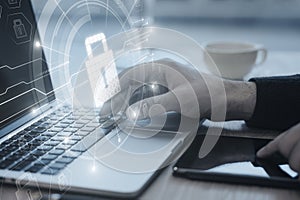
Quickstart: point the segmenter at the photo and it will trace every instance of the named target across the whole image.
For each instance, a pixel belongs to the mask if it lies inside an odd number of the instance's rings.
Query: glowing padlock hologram
[[[111,98],[121,90],[117,71],[114,59],[112,50],[109,50],[104,33],[100,33],[87,38],[86,37],[85,44],[88,56],[88,60],[86,62],[86,66],[89,79],[94,98],[94,102],[97,108],[105,102]],[[104,53],[97,55],[93,55],[93,51],[91,45],[97,42],[102,42]]]

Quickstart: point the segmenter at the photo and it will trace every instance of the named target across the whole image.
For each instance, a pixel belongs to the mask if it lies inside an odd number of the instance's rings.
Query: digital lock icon
[[[105,35],[102,33],[100,33],[87,38],[86,37],[85,43],[86,49],[88,56],[86,63],[85,63],[90,84],[93,94],[94,98],[94,102],[97,107],[102,105],[105,102],[111,98],[121,90],[117,71],[113,55],[113,50],[109,49],[107,44]],[[101,42],[103,47],[103,53],[98,55],[93,55],[92,45],[98,42]]]
[[[21,39],[22,38],[27,37],[27,34],[24,24],[23,24],[21,19],[14,19],[13,22],[13,28],[17,39]]]

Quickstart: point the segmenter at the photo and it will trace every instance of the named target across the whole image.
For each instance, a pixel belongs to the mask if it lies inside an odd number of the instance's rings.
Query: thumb
[[[133,104],[127,108],[126,113],[127,117],[132,120],[138,120],[160,115],[161,115],[169,111],[179,111],[179,104],[175,96],[172,92],[167,92],[167,93],[160,95],[144,99]]]

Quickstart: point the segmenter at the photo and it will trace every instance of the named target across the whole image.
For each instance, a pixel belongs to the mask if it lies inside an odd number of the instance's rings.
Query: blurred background
[[[154,19],[154,24],[160,25],[179,30],[189,35],[198,41],[213,40],[221,40],[225,39],[232,40],[243,40],[261,43],[271,50],[281,50],[292,51],[300,49],[300,39],[299,35],[300,31],[300,0],[209,0],[149,0],[147,13]]]
[[[135,18],[138,22],[142,17],[150,24],[175,29],[188,35],[200,42],[214,40],[243,40],[265,44],[268,49],[275,50],[296,51],[300,49],[300,39],[299,35],[300,31],[300,0],[121,0],[87,0],[86,3],[90,5],[87,12],[91,12],[94,23],[99,23],[107,17],[112,18],[116,18],[112,14],[105,9],[105,6],[110,7],[119,15],[125,18],[129,16],[131,20]],[[113,34],[119,31],[117,28],[119,23],[115,20],[111,20],[106,30],[109,34]],[[38,15],[42,10],[46,1],[36,1],[34,2]],[[102,2],[103,9],[93,9],[94,2]],[[61,8],[66,10],[70,8],[64,5],[64,1],[60,1]],[[73,14],[81,14],[77,12]],[[72,14],[70,12],[67,16]]]
[[[70,82],[69,90],[61,89],[64,97],[72,95],[74,86],[86,80],[86,78],[79,79],[77,75],[80,70],[84,68],[87,57],[85,45],[85,39],[90,36],[101,32],[105,34],[107,38],[130,29],[149,25],[173,29],[189,36],[200,44],[204,42],[225,40],[242,41],[263,44],[269,51],[267,62],[263,65],[256,67],[246,79],[255,76],[284,75],[299,69],[300,63],[300,0],[88,0],[68,1],[50,0],[46,1],[32,1],[38,22],[43,45],[50,68],[59,69],[53,70],[54,88]],[[175,41],[174,44],[193,52],[190,48]],[[287,65],[294,70],[285,70]],[[119,69],[124,69],[124,66],[118,65]],[[265,69],[264,65],[272,67]]]

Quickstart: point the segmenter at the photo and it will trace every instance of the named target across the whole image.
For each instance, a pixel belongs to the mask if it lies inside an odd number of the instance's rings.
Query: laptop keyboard
[[[23,171],[27,172],[54,175],[58,173],[103,137],[113,128],[113,124],[110,120],[104,121],[106,120],[99,121],[97,111],[86,109],[80,109],[72,112],[70,108],[65,106],[38,121],[9,139],[0,144],[0,169],[7,169],[17,171]]]

